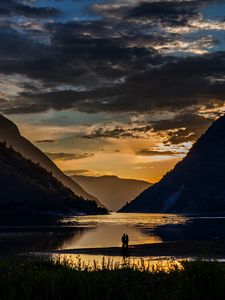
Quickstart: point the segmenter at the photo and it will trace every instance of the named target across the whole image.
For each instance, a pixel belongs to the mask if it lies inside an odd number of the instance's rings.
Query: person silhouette
[[[122,236],[121,240],[122,242],[122,249],[125,249],[126,247],[126,236],[125,232]]]
[[[126,233],[125,238],[125,248],[128,249],[129,239],[129,237]]]

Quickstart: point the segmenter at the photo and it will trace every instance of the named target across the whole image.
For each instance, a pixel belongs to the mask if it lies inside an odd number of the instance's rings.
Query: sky
[[[156,182],[179,161],[183,158],[192,145],[214,120],[224,113],[225,104],[225,1],[217,0],[87,0],[0,0],[0,112],[17,124],[22,134],[48,155],[66,174],[87,175],[116,175],[123,178],[133,178]]]

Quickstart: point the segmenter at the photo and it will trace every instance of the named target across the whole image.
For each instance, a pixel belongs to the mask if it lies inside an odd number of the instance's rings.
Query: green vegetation
[[[27,300],[43,300],[52,299],[56,300],[69,299],[174,299],[225,299],[225,265],[218,262],[184,262],[182,269],[175,266],[168,271],[159,267],[153,269],[141,262],[134,265],[130,263],[118,264],[103,261],[101,268],[94,264],[93,268],[83,264],[78,260],[77,264],[72,264],[67,261],[60,261],[33,259],[17,259],[13,260],[0,260],[0,300],[20,299]]]

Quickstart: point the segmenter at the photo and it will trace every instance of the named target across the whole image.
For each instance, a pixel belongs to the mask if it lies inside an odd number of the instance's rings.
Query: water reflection
[[[161,239],[153,234],[148,234],[136,227],[132,225],[115,225],[97,224],[96,227],[84,232],[84,234],[79,237],[79,239],[75,238],[75,239],[72,238],[64,242],[60,250],[67,249],[87,248],[106,247],[121,247],[121,238],[122,234],[126,232],[130,238],[130,245],[142,244],[151,243],[157,243],[161,242]]]
[[[79,224],[85,225],[96,224],[94,225],[100,224],[113,225],[111,224],[120,225],[133,225],[140,226],[145,227],[143,226],[153,227],[161,225],[174,224],[184,224],[188,222],[189,218],[183,215],[173,214],[160,214],[154,213],[156,214],[144,213],[112,213],[108,215],[92,216],[86,216],[72,217],[64,218],[63,221],[64,224],[74,224],[78,225]]]
[[[183,224],[189,221],[185,216],[176,215],[154,214],[131,214],[113,213],[106,216],[84,216],[80,217],[66,218],[62,221],[65,226],[67,224],[75,226],[81,226],[92,227],[92,229],[84,233],[80,238],[81,239],[75,241],[72,239],[66,242],[60,250],[67,249],[89,248],[102,247],[116,247],[121,246],[121,236],[125,233],[129,234],[130,245],[159,243],[163,240],[152,231],[159,225],[178,224]]]
[[[5,254],[27,252],[38,252],[71,249],[105,247],[116,247],[121,246],[121,235],[126,232],[129,236],[131,245],[137,245],[157,243],[162,243],[166,241],[207,240],[221,239],[225,241],[225,217],[189,216],[162,214],[127,214],[113,213],[106,216],[89,216],[64,218],[56,227],[53,222],[43,227],[42,220],[32,224],[32,218],[26,225],[22,219],[19,223],[14,220],[9,225],[5,220],[0,222],[0,254]]]
[[[225,240],[225,217],[209,216],[194,216],[196,217],[189,216],[188,221],[183,224],[173,224],[161,225],[157,226],[154,230],[154,234],[161,238],[162,241],[184,241],[193,240],[197,241],[210,240]],[[150,235],[152,233],[150,229],[149,231]]]
[[[54,254],[50,256],[55,261],[68,264],[72,267],[81,270],[98,270],[105,269],[112,270],[129,267],[135,269],[133,270],[147,271],[151,272],[155,271],[159,272],[160,271],[169,271],[177,269],[182,269],[183,267],[182,262],[189,259],[175,259],[172,257],[130,257],[126,258],[122,257],[104,256],[98,255],[75,255],[71,254],[67,255],[58,255]]]
[[[81,228],[73,228],[71,231],[70,228],[34,228],[30,227],[26,228],[17,227],[15,228],[0,228],[0,255],[13,255],[18,253],[22,253],[39,252],[57,250],[55,249],[63,248],[65,241],[73,240],[74,242],[82,235],[84,230]]]

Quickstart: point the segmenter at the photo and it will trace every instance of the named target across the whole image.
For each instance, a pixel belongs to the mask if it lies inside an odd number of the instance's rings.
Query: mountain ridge
[[[64,215],[73,214],[104,214],[108,212],[103,208],[99,208],[94,200],[85,200],[75,195],[70,189],[66,187],[48,171],[36,163],[36,164],[29,159],[24,158],[20,153],[15,151],[12,146],[8,147],[5,142],[3,143],[0,142],[0,180],[1,184],[0,197],[0,216],[26,216],[47,214],[51,215],[60,214]]]
[[[76,175],[70,177],[81,185],[84,189],[92,194],[98,198],[104,206],[113,211],[117,211],[126,201],[134,199],[139,193],[151,185],[152,184],[141,180],[120,178],[114,175],[94,176],[88,176]]]
[[[198,140],[193,146],[184,159],[175,166],[173,170],[169,172],[157,183],[142,193],[131,202],[120,209],[121,212],[136,212],[181,213],[202,213],[207,212],[211,213],[225,211],[225,116],[222,116],[211,125],[208,129]]]
[[[26,158],[31,160],[36,163],[40,163],[40,165],[49,171],[51,171],[54,177],[61,181],[64,185],[70,188],[73,192],[79,196],[83,197],[85,199],[93,200],[97,201],[99,205],[101,205],[96,198],[88,193],[82,188],[74,181],[68,176],[63,173],[40,149],[31,143],[31,142],[21,135],[19,130],[15,123],[8,119],[2,115],[0,115],[0,141],[5,142],[9,145],[13,145],[12,146],[15,150],[19,152]]]

